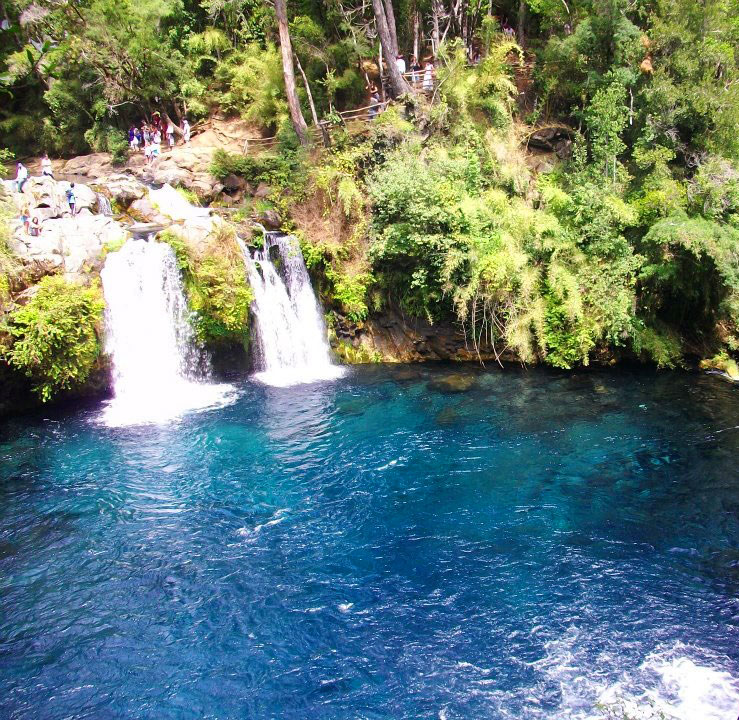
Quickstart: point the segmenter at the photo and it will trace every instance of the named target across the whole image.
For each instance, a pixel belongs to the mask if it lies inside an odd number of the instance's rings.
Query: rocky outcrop
[[[143,152],[133,153],[124,165],[118,169],[114,166],[110,155],[106,153],[98,153],[73,158],[67,161],[61,170],[62,176],[88,178],[102,183],[106,186],[111,186],[111,197],[116,197],[113,187],[120,188],[118,195],[125,206],[138,199],[142,196],[133,197],[135,192],[130,184],[126,185],[124,177],[134,178],[144,184],[157,186],[166,184],[184,187],[195,192],[198,196],[206,200],[213,200],[223,189],[223,185],[210,175],[213,148],[177,146],[174,150],[164,152],[152,162],[147,164]]]
[[[43,222],[40,234],[34,237],[27,234],[19,222],[10,241],[10,248],[24,264],[32,266],[36,275],[48,274],[62,272],[70,279],[81,280],[92,271],[98,271],[103,261],[105,247],[122,242],[128,235],[127,231],[111,217],[101,215],[81,214],[74,217],[51,218]]]
[[[134,202],[143,198],[147,195],[147,188],[143,183],[128,174],[122,173],[114,173],[110,175],[106,175],[103,182],[95,184],[94,187],[107,196],[110,200],[115,202],[120,208],[127,208]]]
[[[61,169],[61,175],[94,179],[109,175],[114,172],[112,158],[109,153],[92,153],[92,154],[80,156],[72,158],[65,163]]]
[[[410,319],[394,313],[388,313],[359,324],[352,323],[340,318],[334,329],[335,336],[333,344],[339,354],[346,357],[346,346],[354,351],[348,359],[352,361],[359,359],[363,361],[380,360],[384,362],[410,363],[439,360],[466,361],[495,361],[496,356],[493,348],[486,345],[481,346],[478,353],[472,341],[457,324],[449,322],[432,325],[421,319]],[[514,356],[503,353],[500,359],[506,361],[517,360]]]
[[[14,188],[12,184],[7,185],[19,214],[27,207],[31,217],[36,216],[40,219],[40,233],[35,236],[26,232],[19,219],[11,222],[10,248],[25,267],[27,278],[39,278],[46,274],[63,273],[70,279],[83,281],[89,272],[98,270],[107,245],[119,243],[128,236],[126,229],[112,217],[97,214],[98,202],[97,192],[85,184],[75,183],[74,189],[77,213],[73,217],[65,194],[71,183],[64,181],[56,181],[47,177],[31,177],[26,183],[22,193],[13,192]]]

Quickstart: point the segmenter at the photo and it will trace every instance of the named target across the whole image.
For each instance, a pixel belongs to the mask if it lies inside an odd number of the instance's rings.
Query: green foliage
[[[225,111],[239,113],[245,119],[253,122],[265,128],[276,129],[287,116],[287,104],[285,98],[281,63],[279,51],[274,44],[268,44],[266,48],[255,45],[249,45],[242,49],[231,54],[216,66],[214,77],[221,90],[218,97],[218,103]]]
[[[16,214],[16,208],[10,197],[6,195],[0,189],[0,315],[11,298],[11,288],[20,275],[22,266],[19,260],[9,248],[10,232],[10,222]]]
[[[29,302],[10,313],[1,329],[9,340],[0,347],[0,353],[6,362],[33,380],[33,390],[45,403],[61,391],[77,389],[86,381],[95,365],[101,350],[98,332],[102,319],[104,303],[99,286],[86,287],[65,281],[62,277],[50,276],[41,280],[36,293]]]
[[[356,364],[361,364],[380,363],[383,359],[381,354],[377,351],[370,351],[363,344],[356,348],[348,342],[342,340],[335,344],[335,350],[340,359],[343,363],[351,365]]]
[[[127,160],[128,154],[128,144],[126,136],[120,131],[111,126],[99,123],[95,123],[89,130],[85,131],[84,137],[90,148],[95,152],[111,152],[113,164],[123,164]]]
[[[218,149],[214,152],[210,172],[216,178],[221,180],[231,174],[242,177],[248,182],[255,185],[263,182],[277,189],[290,189],[294,191],[300,190],[303,186],[302,165],[300,157],[297,153],[289,152],[276,155],[264,155],[256,157],[231,153]]]
[[[739,28],[736,3],[730,0],[709,0],[699,3],[688,0],[659,0],[650,30],[654,60],[654,73],[650,83],[645,86],[643,96],[647,113],[647,125],[654,136],[663,144],[689,156],[693,151],[709,151],[735,159],[739,157],[739,137],[736,132],[736,118],[739,111],[739,57],[736,52],[739,42]]]
[[[214,345],[240,343],[245,345],[248,341],[248,329],[249,311],[253,296],[250,287],[246,281],[243,259],[234,234],[230,228],[222,225],[217,227],[205,246],[196,253],[173,231],[165,231],[158,236],[159,241],[168,243],[176,253],[178,266],[182,272],[189,305],[193,313],[193,324],[199,341],[208,345]]]

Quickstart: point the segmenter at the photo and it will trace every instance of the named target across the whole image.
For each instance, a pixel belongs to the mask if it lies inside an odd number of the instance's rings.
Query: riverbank
[[[60,274],[72,287],[99,289],[99,275],[108,252],[115,251],[134,233],[152,233],[175,250],[198,339],[215,358],[237,358],[241,368],[253,363],[249,289],[239,241],[255,247],[263,242],[255,223],[295,235],[323,309],[333,353],[343,364],[448,361],[578,367],[647,361],[662,367],[698,367],[737,377],[730,285],[721,288],[701,317],[685,307],[679,320],[662,300],[643,305],[656,289],[636,275],[637,256],[632,249],[618,261],[572,245],[571,209],[563,197],[550,198],[545,181],[561,167],[555,153],[543,167],[537,154],[522,155],[513,136],[488,147],[491,176],[470,188],[459,177],[482,168],[481,159],[440,137],[432,147],[419,149],[417,126],[389,110],[361,137],[348,138],[344,146],[308,154],[288,147],[271,154],[245,156],[215,148],[205,136],[144,166],[142,154],[132,156],[124,167],[114,168],[108,154],[74,157],[55,171],[76,181],[78,214],[71,216],[64,196],[69,181],[32,178],[20,197],[7,182],[4,202],[6,242],[3,307],[5,321],[33,301],[42,278]],[[49,390],[62,394],[101,390],[110,369],[101,317],[88,319],[97,347],[94,358]],[[14,340],[6,331],[4,372],[18,402],[28,391],[28,373],[36,383],[39,369],[30,355],[14,366],[7,359]],[[39,237],[27,236],[14,217],[26,202],[44,221]],[[705,282],[720,282],[719,265],[694,247]],[[519,189],[505,194],[498,186],[504,177],[515,178]],[[229,147],[239,146],[242,137],[233,131]]]

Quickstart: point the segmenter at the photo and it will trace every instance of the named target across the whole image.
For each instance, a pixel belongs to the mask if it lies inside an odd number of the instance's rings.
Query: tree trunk
[[[301,110],[297,93],[294,72],[292,47],[289,33],[287,17],[286,0],[274,0],[275,10],[278,21],[284,80],[288,105],[292,123],[300,142],[304,146],[308,144],[307,126]]]
[[[413,55],[416,59],[417,62],[420,62],[419,51],[420,53],[420,14],[417,8],[413,11]]]
[[[384,0],[384,4],[385,14],[390,36],[390,38],[392,45],[392,56],[394,60],[399,53],[399,49],[397,37],[397,31],[392,0]]]
[[[396,64],[392,46],[392,42],[389,28],[383,5],[383,0],[372,0],[373,9],[377,27],[378,34],[383,53],[387,61],[388,70],[390,78],[390,83],[393,97],[396,98],[412,91],[400,72]]]
[[[526,11],[526,0],[519,0],[519,4],[517,16],[517,42],[522,49],[525,45],[525,33]]]
[[[379,79],[381,99],[383,103],[386,101],[386,91],[385,84],[383,81],[383,50],[382,43],[379,44],[378,57]]]
[[[307,77],[303,69],[298,56],[296,52],[294,57],[299,71],[302,77],[304,84],[314,124],[317,128],[319,124],[315,104]]]
[[[440,42],[440,26],[441,0],[432,0],[432,20],[433,24],[432,29],[432,52],[435,57],[438,54]]]

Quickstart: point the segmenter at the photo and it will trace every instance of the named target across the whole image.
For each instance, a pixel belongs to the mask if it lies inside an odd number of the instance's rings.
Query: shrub
[[[42,279],[34,296],[27,304],[11,312],[2,329],[7,336],[0,353],[6,362],[32,379],[34,391],[45,403],[61,391],[78,388],[87,380],[101,351],[98,331],[103,317],[104,303],[99,285],[88,287],[68,282],[59,276],[49,276]]]
[[[193,312],[193,325],[198,339],[205,344],[244,343],[248,342],[248,326],[249,310],[253,297],[250,287],[246,280],[244,262],[233,231],[225,225],[218,225],[200,252],[194,252],[181,238],[171,231],[165,231],[158,236],[159,241],[169,244],[174,250],[178,265],[183,275],[185,290],[190,308]]]

